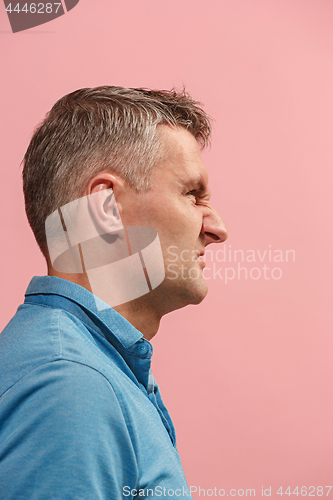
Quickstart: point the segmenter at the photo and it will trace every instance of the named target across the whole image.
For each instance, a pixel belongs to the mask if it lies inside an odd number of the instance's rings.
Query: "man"
[[[37,242],[47,261],[48,276],[33,278],[27,290],[25,301],[0,336],[0,499],[79,499],[86,500],[131,498],[135,496],[188,497],[189,493],[177,451],[174,427],[150,370],[152,347],[149,340],[156,334],[162,315],[187,305],[200,303],[208,291],[202,275],[204,264],[201,258],[208,243],[225,241],[227,234],[224,224],[209,202],[208,177],[199,152],[209,141],[210,127],[208,118],[196,102],[186,93],[111,87],[78,90],[58,101],[34,134],[24,159],[23,182],[27,216]]]

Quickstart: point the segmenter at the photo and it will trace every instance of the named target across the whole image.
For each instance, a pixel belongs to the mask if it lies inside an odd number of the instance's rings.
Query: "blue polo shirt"
[[[176,446],[174,427],[151,372],[152,345],[129,322],[111,308],[98,311],[94,297],[87,289],[60,278],[47,276],[33,278],[27,290],[24,304],[20,305],[14,317],[0,335],[0,500],[85,500],[128,499],[135,497],[190,498]]]

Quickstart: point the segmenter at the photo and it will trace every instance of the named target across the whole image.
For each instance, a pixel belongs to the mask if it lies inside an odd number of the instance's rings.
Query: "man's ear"
[[[124,228],[121,217],[120,209],[117,205],[112,182],[103,182],[96,182],[91,185],[89,194],[88,195],[88,205],[99,233],[102,234],[109,233],[107,234],[117,233]]]

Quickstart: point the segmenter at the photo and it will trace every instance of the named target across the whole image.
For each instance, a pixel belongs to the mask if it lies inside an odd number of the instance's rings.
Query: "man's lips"
[[[199,263],[203,265],[204,268],[206,265],[205,261],[200,258],[203,257],[205,254],[205,252],[200,252],[198,255],[198,261],[201,262]]]

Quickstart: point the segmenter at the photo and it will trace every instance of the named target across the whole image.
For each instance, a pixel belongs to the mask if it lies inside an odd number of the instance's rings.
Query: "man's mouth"
[[[198,256],[198,260],[203,266],[204,268],[206,265],[205,261],[200,257],[204,257],[205,253],[206,252],[200,252],[202,253],[198,253],[197,258]]]

